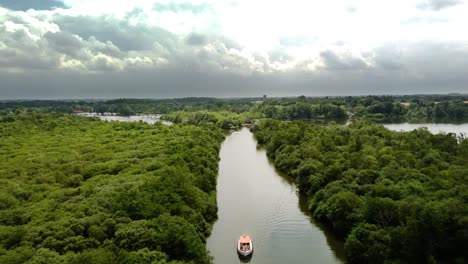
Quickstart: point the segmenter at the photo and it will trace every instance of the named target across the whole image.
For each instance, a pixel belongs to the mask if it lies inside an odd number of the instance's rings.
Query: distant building
[[[262,101],[265,102],[267,101],[267,95],[263,95]]]

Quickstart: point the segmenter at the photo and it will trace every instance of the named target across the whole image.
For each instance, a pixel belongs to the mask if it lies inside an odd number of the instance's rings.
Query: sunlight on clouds
[[[71,70],[87,71],[85,70],[87,70],[85,66],[80,60],[72,59],[66,59],[66,56],[61,56],[60,61],[60,68]]]
[[[138,23],[144,23],[164,28],[178,35],[186,35],[192,32],[201,32],[206,34],[223,35],[236,41],[251,53],[272,50],[282,45],[280,40],[296,36],[304,36],[315,39],[315,43],[297,43],[305,49],[288,48],[287,52],[297,57],[306,57],[317,54],[316,49],[330,48],[334,49],[334,43],[341,41],[350,51],[371,50],[389,41],[434,40],[440,39],[467,40],[468,36],[458,33],[467,25],[467,4],[461,4],[456,8],[448,8],[442,12],[433,10],[426,10],[419,7],[425,0],[386,1],[356,0],[352,1],[333,0],[329,1],[303,1],[299,0],[261,1],[240,0],[236,1],[149,1],[145,0],[129,1],[118,1],[64,0],[75,14],[98,15],[106,14],[132,21],[127,15],[133,10],[141,10],[145,15],[139,17]],[[406,25],[402,22],[415,18],[429,16],[435,19],[450,19],[449,23],[442,23],[435,25],[428,23],[420,23],[416,25]]]
[[[135,0],[129,1],[101,0],[97,1],[93,0],[64,0],[63,2],[67,5],[71,7],[72,13],[76,14],[95,15],[108,14],[112,14],[119,17],[124,17],[126,13],[130,11],[135,8],[140,8],[146,10],[150,10],[152,5],[154,1]]]
[[[48,10],[11,11],[0,7],[0,54],[0,71],[10,71],[14,69],[57,69],[96,73],[172,69],[190,72],[216,74],[238,74],[244,76],[255,74],[309,74],[313,76],[344,75],[359,78],[367,73],[371,76],[409,76],[419,79],[441,71],[438,67],[444,63],[434,64],[428,69],[423,60],[444,46],[450,47],[436,59],[443,63],[446,56],[462,57],[466,50],[450,50],[458,46],[467,47],[468,35],[463,33],[468,26],[468,3],[464,2],[442,5],[426,0],[385,1],[357,0],[304,1],[296,0],[261,1],[242,0],[234,1],[195,1],[175,0],[155,1],[145,0],[125,1],[63,0],[67,8]],[[428,44],[423,53],[417,51],[422,44]]]
[[[442,85],[453,87],[454,91],[466,91],[468,60],[468,34],[464,34],[468,26],[468,1],[402,0],[389,1],[357,0],[302,1],[298,0],[257,1],[247,0],[228,1],[146,0],[122,1],[112,0],[62,0],[66,5],[56,9],[39,4],[37,10],[17,11],[0,8],[0,77],[10,80],[12,92],[17,87],[38,87],[36,76],[45,76],[42,87],[34,90],[35,95],[47,90],[51,85],[60,84],[56,89],[81,89],[85,80],[92,80],[88,86],[108,91],[120,86],[123,91],[130,86],[146,95],[157,95],[158,87],[173,91],[176,95],[196,94],[200,91],[208,91],[210,96],[233,94],[241,87],[244,95],[255,95],[260,90],[273,91],[287,96],[293,88],[297,91],[320,89],[323,94],[341,94],[377,92],[408,92],[410,86],[423,92],[428,87],[437,93]],[[132,90],[131,97],[140,95]]]

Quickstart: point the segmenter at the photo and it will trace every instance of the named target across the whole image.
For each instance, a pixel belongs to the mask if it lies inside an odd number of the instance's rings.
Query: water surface
[[[158,122],[160,122],[166,125],[172,125],[172,122],[167,121],[163,120],[160,119],[161,115],[138,115],[130,116],[108,115],[99,115],[95,113],[81,113],[78,115],[82,115],[92,117],[97,117],[101,119],[101,120],[110,121],[131,122],[137,122],[141,121],[145,122],[149,124],[154,124]]]
[[[295,185],[288,179],[279,175],[267,158],[265,150],[257,148],[257,143],[249,129],[244,128],[229,135],[221,146],[219,172],[217,183],[218,220],[213,227],[212,233],[207,242],[207,246],[216,263],[223,264],[246,262],[264,264],[287,263],[293,264],[300,263],[343,263],[338,256],[342,257],[342,244],[331,236],[326,236],[323,230],[318,226],[311,222],[310,217],[305,214],[304,201],[300,203]],[[243,233],[250,235],[254,243],[254,252],[252,258],[247,260],[239,258],[236,251],[236,242]]]
[[[454,123],[420,123],[422,124],[416,123],[388,123],[383,125],[387,128],[391,130],[398,131],[411,131],[422,127],[426,127],[431,133],[435,134],[443,132],[446,133],[453,133],[458,134],[462,133],[463,134],[468,135],[468,123],[462,123],[458,124]]]

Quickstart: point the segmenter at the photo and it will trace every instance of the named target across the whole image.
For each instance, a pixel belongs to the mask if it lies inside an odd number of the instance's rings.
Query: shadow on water
[[[243,256],[239,254],[238,255],[239,259],[241,263],[250,263],[252,259],[253,253],[251,255],[247,256]]]
[[[296,187],[296,193],[298,197],[298,206],[301,212],[305,215],[310,219],[310,223],[315,226],[323,232],[326,238],[327,242],[335,256],[344,263],[346,263],[344,248],[344,240],[332,232],[330,228],[314,219],[309,210],[308,201],[307,196],[299,193],[296,183],[294,178],[276,169],[272,160],[270,157],[267,157],[270,164],[274,167],[276,172],[278,176],[280,176],[281,180]],[[264,146],[257,145],[257,150],[264,150]]]
[[[299,207],[301,211],[310,218],[310,222],[322,231],[326,237],[327,243],[330,247],[337,258],[344,262],[346,261],[344,249],[344,242],[341,238],[334,234],[330,228],[314,219],[311,215],[309,211],[308,201],[307,200],[307,196],[298,193],[299,199]]]

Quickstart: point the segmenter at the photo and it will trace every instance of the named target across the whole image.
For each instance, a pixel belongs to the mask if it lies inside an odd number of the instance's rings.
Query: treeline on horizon
[[[259,143],[264,145],[275,166],[280,170],[295,178],[300,191],[309,197],[309,209],[312,216],[329,227],[345,239],[346,259],[350,263],[468,263],[468,255],[466,248],[468,241],[468,139],[463,136],[450,133],[431,134],[428,130],[423,128],[408,132],[395,132],[378,125],[365,121],[358,121],[347,126],[335,125],[322,126],[299,121],[285,122],[269,119],[265,119],[256,123],[252,129]]]
[[[0,114],[16,113],[25,111],[48,112],[52,111],[65,113],[94,112],[99,114],[112,113],[125,116],[143,114],[165,114],[177,112],[196,112],[200,111],[215,112],[252,113],[249,115],[255,117],[260,114],[264,117],[282,120],[313,119],[341,119],[363,117],[378,121],[434,121],[447,119],[452,120],[468,120],[468,95],[408,95],[406,96],[356,96],[334,97],[312,97],[268,98],[264,101],[260,98],[231,98],[227,99],[211,98],[146,99],[134,99],[63,101],[40,100],[26,101],[6,101],[0,102]]]
[[[60,114],[27,113],[10,116],[0,116],[0,263],[174,263],[211,263],[211,259],[205,247],[206,239],[217,216],[216,191],[215,193],[219,147],[224,138],[221,128],[212,127],[150,125],[145,123],[107,122],[94,118]]]

